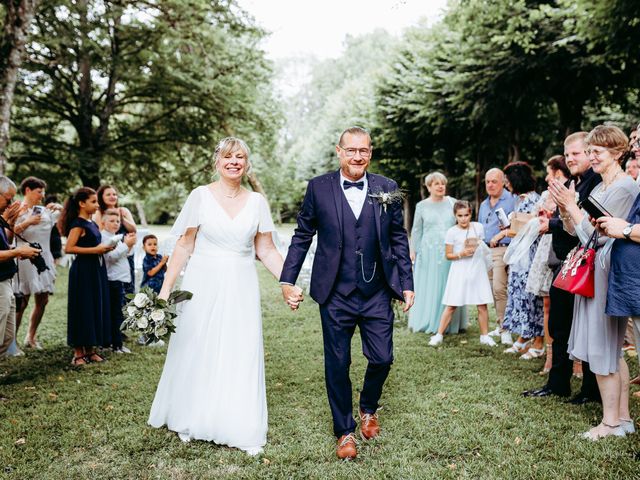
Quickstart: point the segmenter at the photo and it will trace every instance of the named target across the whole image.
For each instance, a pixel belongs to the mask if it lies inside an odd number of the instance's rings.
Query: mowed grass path
[[[175,434],[145,425],[166,351],[130,345],[135,354],[126,356],[111,355],[107,363],[73,370],[69,365],[71,353],[66,345],[66,269],[61,269],[56,293],[50,304],[40,333],[45,352],[27,352],[26,357],[5,360],[0,366],[0,478],[32,479],[127,479],[354,478],[425,479],[430,478],[535,479],[640,478],[639,435],[590,443],[577,435],[599,421],[599,406],[571,407],[553,399],[523,399],[520,391],[543,384],[544,379],[538,375],[541,361],[528,362],[479,346],[477,327],[471,326],[469,334],[447,337],[442,348],[427,348],[428,336],[407,332],[406,323],[398,321],[395,332],[395,363],[383,394],[381,417],[383,433],[380,439],[360,446],[359,458],[346,464],[336,460],[324,384],[321,330],[317,306],[307,299],[297,313],[289,312],[281,301],[278,284],[260,267],[264,324],[269,422],[268,444],[263,455],[253,458],[239,451],[204,442],[181,443]],[[357,334],[353,343],[354,406],[365,366]],[[640,413],[638,402],[631,400],[634,418]],[[629,361],[633,373],[638,369],[636,358]]]

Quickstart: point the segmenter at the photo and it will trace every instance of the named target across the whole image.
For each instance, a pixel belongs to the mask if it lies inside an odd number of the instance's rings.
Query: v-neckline
[[[249,201],[251,197],[251,193],[250,191],[247,199],[244,204],[240,209],[235,216],[232,217],[225,209],[220,203],[215,196],[209,185],[205,186],[211,197],[215,203],[224,213],[228,219],[232,222],[240,216],[246,208]]]

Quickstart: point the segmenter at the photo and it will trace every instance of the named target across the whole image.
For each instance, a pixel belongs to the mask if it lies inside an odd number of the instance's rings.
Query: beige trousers
[[[7,348],[8,349],[15,336],[15,299],[12,288],[10,279],[0,282],[0,358],[6,357]]]
[[[507,302],[508,267],[505,263],[503,258],[507,248],[506,246],[499,246],[491,249],[493,262],[493,268],[489,273],[490,280],[492,285],[492,289],[494,300],[494,304],[496,311],[496,318],[498,325],[502,325]]]

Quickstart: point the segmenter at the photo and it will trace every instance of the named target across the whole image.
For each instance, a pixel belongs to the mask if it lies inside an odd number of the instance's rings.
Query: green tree
[[[232,134],[246,138],[254,150],[266,157],[271,155],[278,114],[269,95],[272,71],[258,44],[265,34],[233,0],[166,0],[160,1],[44,1],[34,25],[34,36],[27,49],[28,54],[16,114],[16,132],[12,157],[18,173],[37,172],[47,178],[55,178],[60,189],[79,183],[95,187],[105,179],[141,192],[157,189],[176,181],[184,183],[186,188],[211,177],[211,155],[217,139]]]

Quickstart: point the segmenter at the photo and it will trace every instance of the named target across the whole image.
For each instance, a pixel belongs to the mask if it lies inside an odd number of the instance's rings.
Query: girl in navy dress
[[[115,247],[101,244],[101,235],[97,224],[90,219],[99,207],[96,193],[92,188],[81,187],[66,201],[61,220],[61,226],[67,237],[65,253],[76,255],[69,272],[68,293],[68,344],[75,350],[71,365],[78,366],[94,362],[101,362],[105,359],[95,351],[95,346],[110,345],[110,322],[107,273],[102,255]]]

